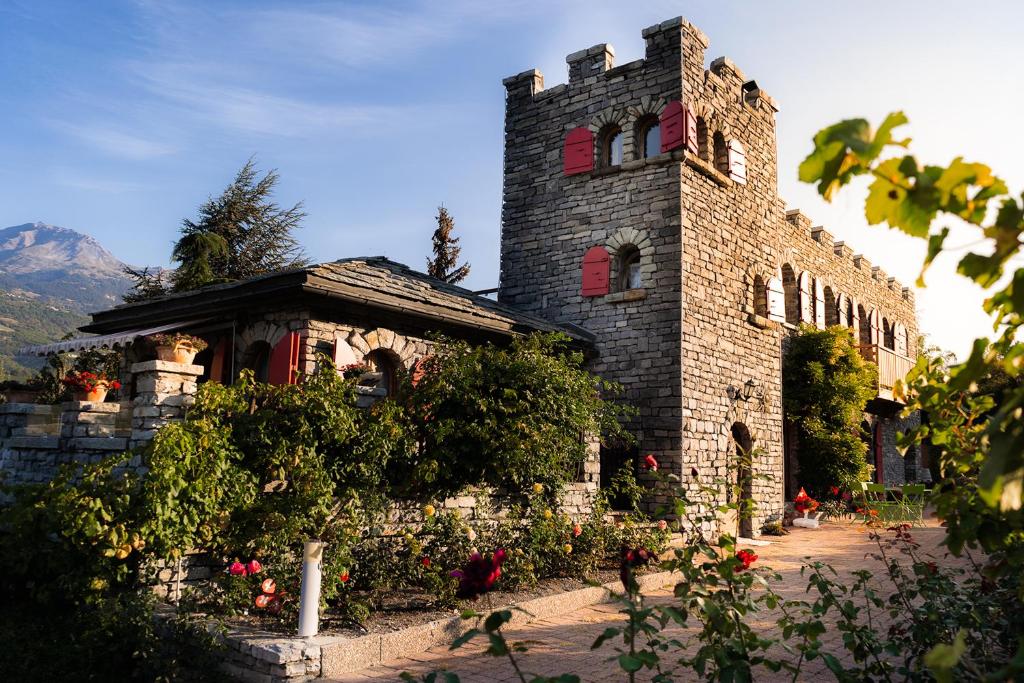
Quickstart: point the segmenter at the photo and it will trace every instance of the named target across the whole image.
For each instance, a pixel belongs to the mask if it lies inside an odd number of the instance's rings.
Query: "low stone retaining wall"
[[[320,635],[310,638],[288,637],[247,627],[232,627],[219,635],[226,648],[222,670],[246,683],[293,683],[333,677],[374,666],[392,659],[408,657],[435,647],[450,644],[473,624],[458,617],[437,620],[387,633],[353,637],[334,635]],[[599,587],[589,587],[536,598],[517,604],[511,623],[520,625],[611,600],[610,591],[622,591],[619,582],[611,582]],[[658,572],[637,577],[642,591],[656,590],[673,582],[677,576],[670,572]],[[158,612],[158,618],[170,618],[173,614],[173,608],[166,608]],[[211,633],[219,634],[219,623],[211,622],[209,628]]]

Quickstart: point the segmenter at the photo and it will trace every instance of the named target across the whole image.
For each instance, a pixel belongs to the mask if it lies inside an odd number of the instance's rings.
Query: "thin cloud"
[[[177,150],[174,146],[145,137],[106,126],[79,124],[63,121],[52,121],[51,125],[86,145],[112,156],[135,160],[145,160],[174,154]]]
[[[143,86],[154,96],[171,102],[181,113],[230,130],[285,137],[305,137],[322,135],[325,131],[342,132],[354,129],[364,131],[377,127],[385,127],[403,119],[416,117],[417,107],[401,105],[353,104],[324,102],[287,96],[264,90],[226,83],[226,79],[216,78],[216,70],[199,63],[159,64],[144,63],[136,66],[136,74]]]

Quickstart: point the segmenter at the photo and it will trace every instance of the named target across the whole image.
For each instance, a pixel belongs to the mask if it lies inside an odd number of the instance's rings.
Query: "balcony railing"
[[[875,364],[878,369],[878,397],[892,401],[894,400],[893,389],[897,380],[904,380],[915,363],[914,359],[898,354],[892,350],[877,344],[858,346],[861,354],[866,360]]]

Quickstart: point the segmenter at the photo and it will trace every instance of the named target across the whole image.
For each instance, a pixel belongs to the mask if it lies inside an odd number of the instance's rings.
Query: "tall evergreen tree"
[[[172,259],[181,265],[169,276],[169,286],[165,284],[161,273],[148,269],[126,271],[136,281],[133,290],[125,297],[125,301],[137,301],[152,298],[168,291],[187,291],[214,283],[244,279],[306,264],[306,259],[299,244],[292,234],[305,216],[300,202],[289,208],[282,208],[272,200],[273,191],[279,179],[278,173],[272,169],[260,177],[254,161],[250,158],[219,197],[208,199],[199,209],[199,216],[195,221],[187,219],[182,222],[181,235],[172,252]]]
[[[458,244],[460,239],[452,235],[454,228],[454,220],[443,205],[438,210],[437,227],[432,236],[433,251],[434,257],[427,259],[427,272],[431,276],[451,284],[455,284],[465,279],[470,271],[470,263],[465,263],[456,267],[461,250]]]

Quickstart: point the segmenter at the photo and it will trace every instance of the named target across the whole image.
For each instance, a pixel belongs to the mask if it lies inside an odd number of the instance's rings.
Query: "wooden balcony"
[[[914,359],[898,354],[892,350],[877,344],[861,345],[858,348],[862,356],[868,361],[876,365],[878,369],[877,393],[878,398],[897,403],[893,394],[893,389],[897,380],[904,380],[915,363]]]

